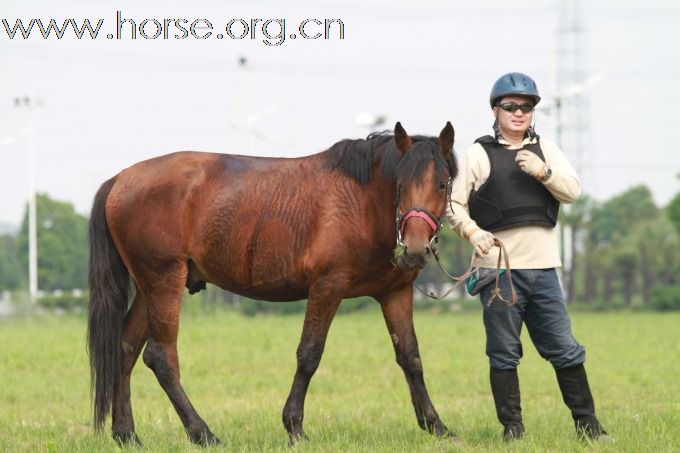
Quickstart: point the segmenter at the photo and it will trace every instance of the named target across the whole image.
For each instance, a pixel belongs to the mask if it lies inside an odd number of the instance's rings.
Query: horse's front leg
[[[419,353],[418,345],[413,324],[413,287],[409,285],[401,290],[378,298],[396,354],[396,360],[403,370],[410,392],[418,423],[421,428],[441,437],[456,437],[441,421],[431,401],[424,382],[423,368]]]
[[[339,292],[332,289],[333,283],[317,282],[310,291],[301,338],[297,351],[297,367],[290,393],[283,410],[282,418],[284,426],[289,434],[291,445],[307,438],[303,429],[304,406],[305,398],[310,381],[320,362],[330,325],[342,300]]]

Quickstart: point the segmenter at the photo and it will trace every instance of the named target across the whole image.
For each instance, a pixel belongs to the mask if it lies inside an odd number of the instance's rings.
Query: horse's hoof
[[[113,432],[113,438],[121,448],[126,447],[142,447],[141,441],[135,432],[131,432],[117,433]]]
[[[447,428],[440,420],[436,420],[435,422],[427,425],[427,429],[430,433],[439,438],[447,438],[456,437],[456,435]]]
[[[221,440],[216,436],[211,434],[211,436],[204,442],[206,443],[201,443],[202,446],[216,446],[221,445],[223,444]]]
[[[189,433],[189,437],[192,443],[199,445],[203,447],[213,446],[222,444],[221,440],[217,437],[208,429],[199,432]]]
[[[461,442],[459,437],[453,432],[448,430],[446,428],[444,432],[433,434],[437,437],[436,438],[446,442],[453,445],[460,445]]]
[[[302,442],[308,441],[309,439],[302,429],[299,429],[301,430],[291,433],[289,433],[289,447],[293,447]]]
[[[510,442],[516,440],[523,440],[525,433],[525,428],[521,422],[511,422],[504,428],[503,437],[504,442]]]

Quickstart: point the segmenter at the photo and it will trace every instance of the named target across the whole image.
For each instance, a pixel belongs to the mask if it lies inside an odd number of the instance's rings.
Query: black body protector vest
[[[476,143],[480,143],[486,152],[490,162],[490,175],[477,191],[473,190],[468,202],[470,216],[481,228],[492,232],[524,225],[542,225],[553,228],[556,224],[560,204],[543,185],[533,177],[523,172],[515,161],[518,150],[509,150],[499,143],[491,135],[477,138]],[[536,144],[526,144],[523,148],[538,155],[544,162],[545,160],[538,140]]]

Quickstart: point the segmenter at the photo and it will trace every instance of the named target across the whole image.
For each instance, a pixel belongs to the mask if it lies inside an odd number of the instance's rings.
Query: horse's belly
[[[204,271],[207,280],[225,289],[245,296],[259,299],[283,301],[303,299],[307,296],[306,277],[303,270],[304,254],[297,252],[302,242],[295,239],[295,231],[288,225],[280,220],[274,219],[264,220],[255,216],[236,216],[241,222],[226,222],[222,224],[220,236],[213,236],[208,250],[198,264]]]
[[[306,287],[293,279],[285,279],[277,280],[271,278],[257,282],[250,283],[237,276],[225,274],[216,277],[206,279],[215,284],[228,291],[255,299],[271,301],[293,301],[307,298],[308,292]]]

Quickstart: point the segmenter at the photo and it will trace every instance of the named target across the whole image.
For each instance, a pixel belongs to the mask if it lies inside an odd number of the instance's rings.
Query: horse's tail
[[[88,312],[88,351],[90,360],[91,382],[91,395],[93,399],[94,424],[95,430],[100,431],[112,406],[113,396],[121,375],[122,346],[121,342],[123,319],[128,307],[131,286],[129,273],[112,239],[106,220],[106,200],[116,180],[115,176],[102,184],[95,197],[89,224],[90,255],[89,260],[89,278],[90,296]]]

